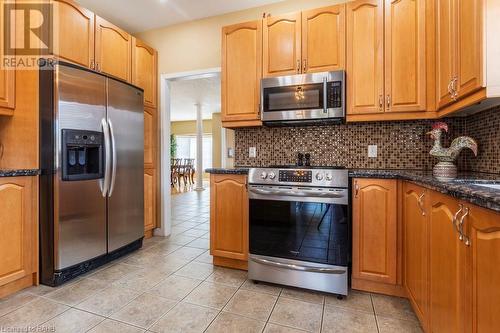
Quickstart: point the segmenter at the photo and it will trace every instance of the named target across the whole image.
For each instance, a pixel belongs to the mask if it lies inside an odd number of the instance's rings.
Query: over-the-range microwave
[[[261,81],[261,118],[265,125],[286,125],[313,124],[327,122],[343,122],[345,119],[345,71],[334,71],[330,72],[325,72],[265,78]]]

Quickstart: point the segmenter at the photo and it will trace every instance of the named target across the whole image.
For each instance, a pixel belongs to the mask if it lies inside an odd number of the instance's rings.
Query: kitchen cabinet
[[[341,4],[328,7],[310,10],[302,12],[302,72],[307,73],[329,71],[340,70],[345,68],[345,49],[346,41],[345,26],[346,22],[345,17],[345,4]]]
[[[72,0],[49,0],[52,6],[53,38],[53,54],[58,58],[75,63],[82,66],[93,69],[95,64],[94,57],[94,13],[80,6]]]
[[[109,22],[98,16],[95,16],[95,54],[96,68],[97,70],[131,83],[131,68],[132,63],[131,59],[132,47],[132,36],[123,30]]]
[[[436,10],[437,28],[437,86],[438,106],[443,107],[460,99],[482,88],[483,84],[483,15],[482,0],[469,0],[465,1],[453,0],[438,1]]]
[[[132,40],[132,83],[144,90],[144,102],[145,106],[153,108],[157,107],[157,51],[152,48],[137,38],[133,37]]]
[[[397,259],[398,255],[397,236],[398,232],[397,213],[397,181],[381,179],[355,179],[353,184],[352,215],[353,241],[352,250],[353,254],[352,265],[352,288],[357,289],[363,289],[363,281],[392,285],[397,285]]]
[[[348,78],[347,83],[347,115],[375,113],[383,113],[385,109],[384,86],[384,8],[382,0],[359,0],[347,3],[347,63],[346,74]]]
[[[403,112],[426,111],[426,4],[426,0],[385,0],[385,80],[386,112]]]
[[[249,234],[249,224],[248,208],[249,202],[247,190],[247,175],[234,175],[212,174],[210,180],[211,184],[210,203],[210,254],[214,256],[214,264],[229,267],[243,269],[247,269]]]
[[[380,114],[379,117],[366,118],[362,117],[354,118],[356,120],[386,120],[386,113],[400,114],[387,119],[395,119],[411,117],[400,113],[426,111],[426,0],[359,0],[347,3],[347,48],[348,106],[347,115]]]
[[[156,110],[149,108],[145,108],[144,113],[144,164],[145,168],[154,168],[156,160],[155,156],[156,152],[156,132],[157,134],[155,117]]]
[[[462,202],[467,211],[464,214],[464,236],[463,243],[466,244],[467,257],[466,278],[467,303],[465,312],[465,316],[467,324],[467,331],[474,332],[496,332],[500,326],[500,289],[498,285],[500,278],[500,214],[492,211]]]
[[[429,277],[428,273],[429,241],[429,231],[430,191],[414,184],[406,182],[403,188],[403,218],[404,240],[404,285],[409,299],[417,316],[425,329],[427,329],[429,315],[428,311],[429,303]]]
[[[153,230],[156,226],[156,193],[157,189],[156,184],[157,183],[156,176],[156,169],[145,169],[144,174],[144,224],[146,237],[152,237]]]
[[[267,77],[338,70],[345,68],[345,46],[346,42],[345,27],[345,3],[296,13],[268,17],[264,19],[263,38],[263,76]]]
[[[14,111],[15,107],[15,90],[16,72],[12,70],[0,69],[0,115],[12,115]],[[3,61],[5,44],[6,42],[4,38],[4,24],[1,24],[0,29],[0,60]],[[4,0],[0,0],[0,17],[4,18]]]
[[[37,183],[37,177],[17,177],[9,178],[0,178],[0,253],[3,253],[0,257],[0,298],[33,284],[37,284],[38,258],[38,230],[37,219],[38,215],[37,204],[38,200]]]
[[[302,64],[301,59],[301,12],[289,14],[272,17],[268,17],[264,19],[263,36],[263,73],[264,77],[288,75],[301,73]]]
[[[259,126],[262,124],[260,120],[260,82],[262,75],[262,21],[258,20],[224,27],[222,30],[222,73],[221,82],[222,96],[221,100],[222,106],[222,111],[221,118],[223,126],[228,128],[250,126]]]
[[[463,332],[465,328],[465,295],[466,247],[463,242],[459,240],[457,229],[461,211],[458,200],[444,194],[433,192],[431,196],[429,216],[429,259],[430,275],[429,279],[430,287],[430,306],[429,311],[430,319],[429,332]]]

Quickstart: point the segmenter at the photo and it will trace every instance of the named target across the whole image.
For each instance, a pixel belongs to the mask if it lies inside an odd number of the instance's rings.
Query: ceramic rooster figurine
[[[430,152],[430,155],[436,157],[439,162],[433,167],[433,173],[436,178],[443,180],[450,180],[456,178],[457,174],[457,168],[453,163],[463,149],[468,148],[472,150],[475,156],[477,156],[478,148],[477,142],[472,137],[462,136],[453,140],[449,148],[444,148],[441,144],[442,129],[443,130],[448,133],[448,127],[446,123],[442,122],[433,123],[432,131],[426,133],[434,140],[434,144]]]

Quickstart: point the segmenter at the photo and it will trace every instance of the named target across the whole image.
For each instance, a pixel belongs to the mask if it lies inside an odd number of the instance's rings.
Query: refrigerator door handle
[[[111,139],[112,153],[112,167],[111,180],[111,184],[108,192],[108,196],[111,197],[113,193],[115,185],[116,177],[117,161],[116,144],[113,127],[111,120],[112,119],[108,119],[108,123],[110,132]]]
[[[104,179],[100,179],[100,186],[103,197],[106,197],[108,192],[109,187],[109,183],[111,164],[111,154],[110,139],[109,128],[105,118],[101,119],[101,125],[103,130],[104,138],[105,161]]]

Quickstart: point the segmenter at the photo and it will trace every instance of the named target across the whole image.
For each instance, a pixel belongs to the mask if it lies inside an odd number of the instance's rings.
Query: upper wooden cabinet
[[[345,4],[332,6],[302,12],[302,72],[305,73],[329,71],[337,70],[345,68],[345,47],[346,43],[345,26],[346,22],[345,17]]]
[[[345,68],[345,5],[343,4],[296,13],[264,18],[263,73],[265,77],[337,70]]]
[[[18,177],[14,178],[0,178],[0,253],[3,253],[0,257],[0,299],[9,293],[30,285],[37,279],[31,275],[36,274],[38,266],[38,254],[37,247],[38,243],[37,222],[37,204],[36,177]]]
[[[357,287],[354,279],[391,284],[397,284],[397,180],[371,179],[355,179],[353,187],[353,251],[352,270],[353,288]]]
[[[460,207],[458,201],[449,196],[435,192],[431,195],[429,230],[430,238],[429,258],[430,272],[430,321],[429,332],[464,332],[465,326],[465,252],[466,246],[459,239],[457,230],[458,226],[457,217],[460,217]]]
[[[246,262],[248,258],[248,217],[248,207],[249,203],[248,194],[246,186],[246,175],[211,175],[210,212],[210,253],[215,257]]]
[[[147,168],[154,168],[156,163],[156,157],[155,159],[156,149],[156,132],[157,134],[156,125],[156,110],[149,108],[145,108],[144,113],[144,166]]]
[[[52,19],[53,25],[53,54],[59,58],[90,68],[94,69],[94,13],[80,6],[71,0],[50,0],[53,15]]]
[[[437,2],[437,81],[438,106],[442,107],[478,90],[483,87],[483,14],[482,0],[445,0]]]
[[[98,16],[95,16],[95,53],[96,69],[110,75],[129,82],[131,81],[131,58],[132,36],[123,30],[109,22]]]
[[[14,111],[15,107],[15,82],[16,74],[14,70],[1,69],[0,65],[0,115],[12,115]],[[3,57],[5,48],[4,31],[5,28],[3,22],[0,27],[0,60],[3,64]],[[0,17],[4,18],[4,0],[0,0]]]
[[[264,19],[263,38],[263,75],[266,77],[287,75],[301,73],[302,69],[301,54],[301,12],[273,17],[268,17]]]
[[[144,89],[144,102],[145,106],[153,108],[157,107],[157,51],[147,45],[139,39],[132,37],[132,83]]]
[[[382,0],[361,0],[347,3],[347,10],[347,109],[347,113],[351,115],[360,114],[383,113],[385,109],[384,84],[384,8]]]
[[[385,0],[385,77],[386,111],[395,112],[426,111],[426,0]]]
[[[222,30],[222,76],[221,80],[222,96],[221,100],[222,104],[222,112],[221,117],[224,127],[256,126],[261,125],[260,118],[260,82],[262,75],[262,21],[258,20],[225,27]]]
[[[412,304],[416,314],[425,330],[427,328],[429,316],[428,310],[429,306],[429,279],[428,268],[429,244],[428,240],[429,232],[429,223],[430,191],[411,183],[405,183],[403,189],[403,218],[404,240],[404,284],[409,299]]]
[[[354,115],[365,114],[414,112],[426,111],[426,0],[361,0],[347,3],[347,39],[348,115]]]

